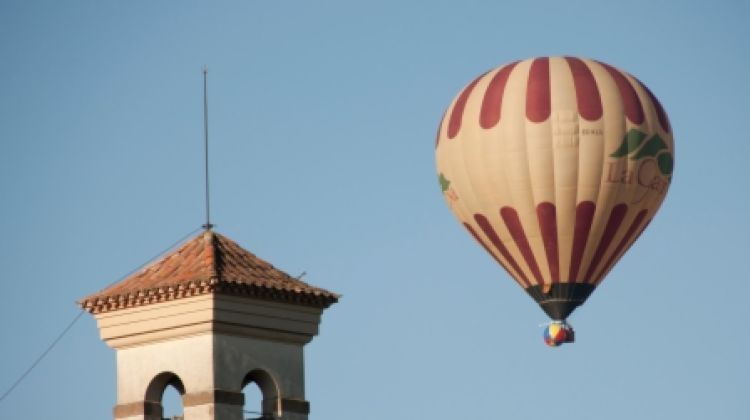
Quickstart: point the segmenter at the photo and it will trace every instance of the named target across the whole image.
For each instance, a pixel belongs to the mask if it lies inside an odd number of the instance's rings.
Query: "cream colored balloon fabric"
[[[597,61],[568,57],[542,57],[509,64],[487,72],[465,87],[447,109],[439,128],[436,147],[437,169],[443,194],[456,217],[523,288],[561,283],[585,283],[596,286],[647,225],[665,197],[672,175],[674,149],[671,129],[664,110],[647,88],[629,74]]]

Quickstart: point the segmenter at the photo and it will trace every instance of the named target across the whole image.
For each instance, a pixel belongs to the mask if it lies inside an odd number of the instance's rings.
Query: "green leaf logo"
[[[671,154],[666,152],[660,154],[656,157],[658,166],[660,170],[660,172],[666,176],[670,176],[672,174],[674,162],[673,164],[673,158]]]
[[[646,134],[640,131],[635,129],[631,129],[625,136],[618,150],[611,154],[610,156],[616,158],[620,158],[625,156],[631,153],[636,150],[647,136]]]
[[[450,185],[450,181],[445,177],[443,173],[440,173],[438,179],[441,189],[443,193],[447,191]]]
[[[645,144],[632,158],[633,160],[637,160],[641,159],[645,157],[655,157],[660,151],[668,149],[667,144],[657,135],[653,135]]]
[[[651,157],[656,159],[659,170],[665,177],[670,177],[672,173],[674,164],[672,155],[669,151],[666,143],[657,133],[647,139],[647,134],[636,129],[631,129],[624,137],[622,142],[616,151],[610,154],[610,157],[617,158],[622,158],[630,155],[632,160],[639,160],[647,157]]]

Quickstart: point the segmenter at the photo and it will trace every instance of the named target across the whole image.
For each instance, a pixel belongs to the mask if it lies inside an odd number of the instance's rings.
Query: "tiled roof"
[[[104,312],[210,293],[231,294],[326,308],[339,300],[337,294],[312,286],[292,277],[251,253],[223,235],[207,230],[186,242],[175,251],[128,278],[99,292],[84,298],[78,303],[82,308],[92,313]]]

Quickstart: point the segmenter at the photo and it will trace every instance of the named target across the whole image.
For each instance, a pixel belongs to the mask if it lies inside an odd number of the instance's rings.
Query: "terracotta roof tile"
[[[325,308],[338,301],[338,294],[313,286],[294,278],[246,250],[233,241],[222,235],[208,230],[187,241],[175,251],[128,278],[80,301],[78,305],[92,313],[103,312],[209,293],[232,294],[320,307]]]

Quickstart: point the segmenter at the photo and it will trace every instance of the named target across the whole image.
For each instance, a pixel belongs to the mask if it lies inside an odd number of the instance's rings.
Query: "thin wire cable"
[[[0,403],[15,390],[18,385],[29,375],[71,329],[86,311],[82,308],[77,315],[73,319],[30,366],[10,387],[0,398]],[[157,258],[165,254],[202,229],[198,228],[185,235],[164,250],[154,256],[136,268],[127,273],[105,287],[105,289],[123,280],[149,264]]]
[[[203,228],[196,228],[176,241],[167,248],[158,253],[142,264],[109,284],[102,289],[103,290],[110,287],[115,284],[129,277],[149,264],[161,256],[167,253],[172,250],[183,242],[190,237],[202,229]]]
[[[86,311],[80,310],[78,314],[74,318],[57,337],[31,365],[13,384],[0,398],[0,403],[24,380],[45,357],[57,344],[67,333]]]
[[[204,136],[205,198],[206,224],[201,227],[207,230],[214,226],[210,222],[209,172],[208,143],[208,114],[207,91],[207,67],[203,67],[203,71],[204,81],[203,85],[204,107]],[[86,311],[83,308],[30,366],[11,386],[0,398],[0,403],[30,374],[58,343],[72,328]],[[195,229],[171,245],[136,268],[104,287],[104,290],[130,276],[147,265],[160,256],[168,252],[201,229]]]

